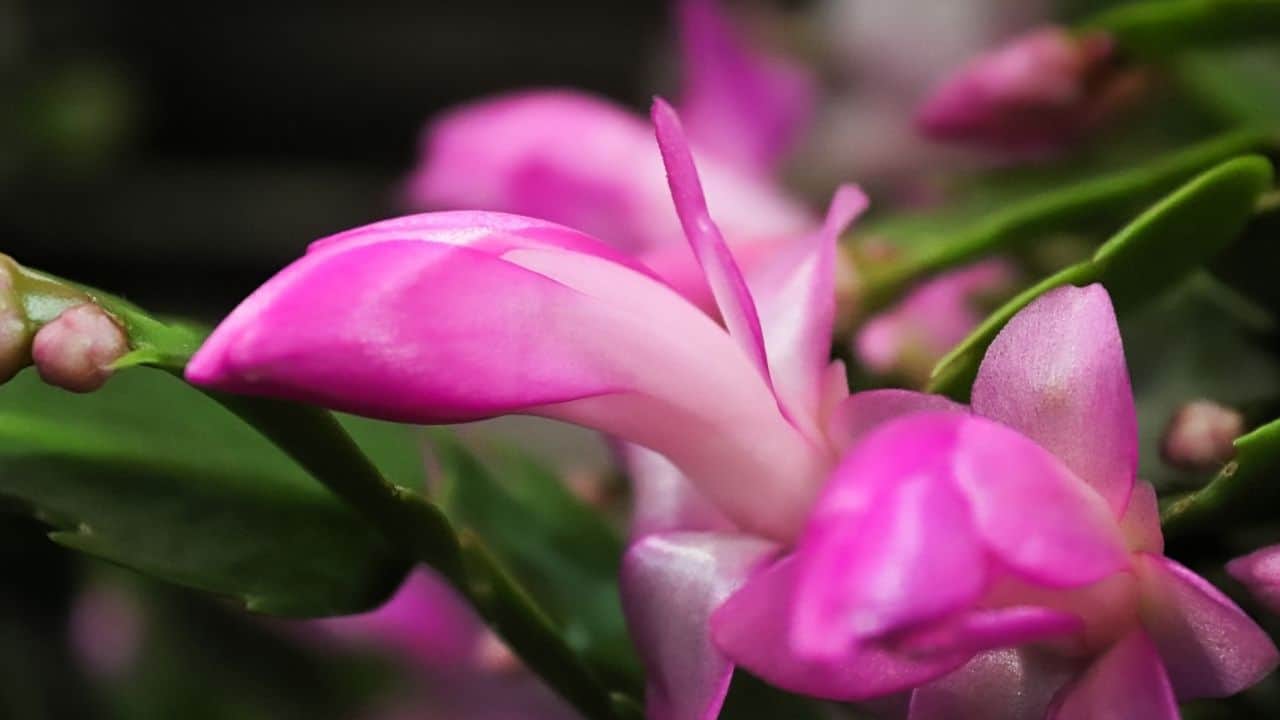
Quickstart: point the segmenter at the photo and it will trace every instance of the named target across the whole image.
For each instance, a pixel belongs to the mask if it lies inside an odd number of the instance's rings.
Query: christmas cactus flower
[[[911,414],[876,428],[847,455],[825,489],[791,563],[778,563],[737,592],[716,615],[718,641],[741,656],[758,644],[751,634],[762,618],[785,606],[792,614],[790,636],[796,655],[816,667],[855,665],[874,653],[896,652],[936,663],[937,673],[911,695],[912,720],[959,717],[1042,718],[1142,717],[1177,718],[1177,701],[1231,695],[1255,683],[1277,666],[1277,651],[1265,633],[1213,586],[1165,556],[1152,486],[1135,479],[1137,459],[1136,418],[1120,338],[1108,294],[1100,286],[1058,288],[1015,315],[990,347],[973,388],[972,406]],[[767,651],[759,651],[749,666],[767,677],[785,670]],[[821,692],[801,676],[791,686]]]
[[[1057,149],[1103,122],[1135,95],[1143,80],[1139,74],[1121,68],[1111,38],[1099,33],[1077,35],[1060,27],[1045,27],[1019,36],[1004,46],[975,58],[936,88],[917,113],[917,127],[927,136],[939,140],[968,142],[1008,152],[1038,154]]]
[[[534,90],[500,96],[459,107],[434,121],[424,130],[422,160],[406,186],[406,201],[416,209],[487,209],[543,218],[587,233],[641,259],[668,282],[708,310],[715,304],[682,232],[669,195],[660,158],[654,153],[652,131],[644,118],[606,99],[568,90]],[[746,269],[763,264],[790,241],[815,231],[822,223],[804,204],[786,194],[772,173],[811,115],[814,97],[811,79],[799,68],[752,51],[734,33],[717,0],[681,0],[675,4],[680,39],[684,113],[698,158],[703,184],[737,262]]]
[[[848,186],[836,194],[826,224],[765,270],[743,276],[710,215],[675,111],[658,100],[653,115],[676,206],[724,324],[719,324],[632,257],[577,231],[544,221],[498,213],[448,212],[405,217],[353,230],[314,243],[306,254],[249,297],[217,328],[186,368],[189,381],[225,391],[289,398],[390,420],[420,423],[461,422],[512,413],[538,415],[591,427],[659,454],[677,470],[664,486],[650,486],[649,527],[671,531],[643,535],[626,560],[626,604],[651,676],[651,717],[685,717],[719,707],[732,665],[708,644],[707,614],[722,595],[768,554],[794,541],[849,432],[842,407],[849,393],[842,367],[828,364],[834,309],[835,237],[867,203],[859,191]],[[699,631],[690,636],[668,623],[654,625],[643,614],[673,601]],[[675,592],[674,583],[704,545],[714,567],[685,592]],[[683,682],[688,663],[698,665],[690,692],[668,692],[674,677]],[[654,564],[654,552],[687,547],[667,564]],[[720,533],[702,537],[706,517],[717,517]]]

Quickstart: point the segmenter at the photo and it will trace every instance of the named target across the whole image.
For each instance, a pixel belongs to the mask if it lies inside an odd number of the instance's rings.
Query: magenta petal
[[[949,457],[954,450],[954,426],[911,424],[909,419],[867,439],[850,454],[833,475],[796,553],[800,569],[793,640],[798,654],[829,660],[840,656],[856,644],[963,610],[980,599],[986,584],[987,559],[964,496],[950,481]],[[909,432],[892,432],[901,423]]]
[[[828,433],[836,446],[842,448],[851,446],[867,434],[890,420],[913,413],[931,411],[949,411],[968,413],[970,409],[943,396],[898,389],[881,389],[860,392],[850,395],[835,407],[829,419]]]
[[[746,578],[751,571],[777,549],[773,544],[748,536],[711,533],[669,533],[648,536],[632,545],[624,558],[621,579],[621,591],[629,628],[646,666],[648,685],[646,692],[646,717],[650,720],[711,720],[717,717],[731,679],[733,665],[711,642],[710,615]]]
[[[1012,429],[979,417],[952,415],[942,416],[959,425],[953,468],[955,480],[968,499],[976,526],[987,547],[1013,571],[1040,584],[1059,587],[1083,586],[1129,567],[1129,551],[1118,526],[1103,500],[1051,454]]]
[[[782,689],[828,699],[846,701],[870,699],[906,690],[940,676],[962,665],[967,657],[908,657],[871,644],[850,649],[840,656],[829,660],[803,657],[794,652],[790,639],[791,620],[797,591],[797,559],[792,555],[755,574],[716,611],[711,621],[716,645],[734,662]]]
[[[823,385],[830,357],[835,310],[835,253],[839,235],[867,207],[868,199],[857,186],[844,185],[835,192],[823,228],[807,237],[797,239],[778,251],[769,263],[759,263],[756,270],[748,274],[747,281],[759,311],[770,371],[779,397],[793,419],[819,418],[823,401]],[[812,426],[810,432],[819,436],[820,429]]]
[[[719,229],[711,218],[691,152],[678,116],[671,106],[658,97],[654,102],[651,114],[677,213],[698,262],[702,268],[726,326],[765,378],[770,378],[763,332],[754,300],[742,274]]]
[[[733,524],[708,501],[682,472],[663,456],[653,451],[631,443],[620,443],[618,450],[631,481],[632,507],[630,536],[635,540],[651,534],[681,531],[707,531],[728,532],[734,530]]]
[[[1123,515],[1120,519],[1120,525],[1131,551],[1163,554],[1164,544],[1157,497],[1154,487],[1148,482],[1139,480],[1135,484],[1127,506]]]
[[[1083,674],[1060,693],[1049,713],[1050,720],[1176,720],[1180,717],[1170,681],[1154,644],[1141,628],[1136,628],[1120,639],[1104,654],[1093,662]]]
[[[1103,286],[1096,284],[1083,288],[1065,287],[1050,291],[1014,316],[991,344],[982,363],[971,394],[974,412],[1014,427],[1050,451],[1106,498],[1117,517],[1123,512],[1133,485],[1137,464],[1137,430],[1135,410],[1121,340],[1110,298]]]
[[[1077,633],[1084,629],[1084,622],[1077,616],[1070,613],[1037,606],[1012,606],[964,612],[932,628],[912,633],[903,640],[903,647],[910,652],[930,653],[979,652],[995,648],[1014,647],[1055,637]]]
[[[752,168],[771,169],[791,145],[799,132],[812,118],[816,92],[813,78],[800,66],[754,53],[736,33],[717,0],[680,0],[677,5],[682,55],[683,85],[681,109],[695,142],[722,156],[736,159]]]
[[[1271,545],[1230,561],[1226,566],[1227,573],[1246,586],[1261,603],[1273,612],[1280,613],[1280,545]]]
[[[912,694],[908,720],[1042,720],[1054,695],[1072,673],[1070,663],[1048,654],[1025,649],[1007,648],[980,653],[958,670],[915,690]]]
[[[710,499],[745,528],[780,538],[790,537],[800,526],[827,460],[778,411],[777,401],[756,368],[721,327],[658,280],[614,259],[599,243],[566,228],[507,218],[477,223],[474,213],[449,213],[456,222],[405,221],[415,230],[388,236],[385,224],[374,225],[369,242],[352,233],[322,245],[278,274],[238,307],[215,331],[188,366],[186,375],[193,383],[232,392],[283,397],[385,419],[422,423],[457,422],[511,413],[537,414],[591,427],[662,452],[687,474]]]
[[[1143,554],[1138,556],[1138,566],[1142,583],[1142,621],[1158,649],[1179,698],[1183,700],[1208,697],[1227,697],[1255,684],[1275,668],[1278,661],[1277,649],[1265,632],[1215,587],[1186,568],[1164,557]]]

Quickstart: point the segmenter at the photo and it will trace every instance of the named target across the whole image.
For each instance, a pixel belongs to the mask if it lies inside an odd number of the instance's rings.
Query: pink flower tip
[[[32,348],[32,358],[41,377],[47,383],[74,392],[90,392],[101,387],[113,373],[112,365],[129,351],[128,340],[123,330],[110,315],[95,304],[85,303],[67,309],[36,333]]]
[[[973,59],[935,89],[917,113],[916,123],[921,133],[936,140],[966,142],[1015,153],[1038,153],[1054,150],[1100,124],[1135,95],[1141,84],[1141,76],[1118,66],[1113,41],[1102,33],[1078,35],[1059,27],[1044,27],[1017,37],[1007,44]]]
[[[1242,584],[1246,586],[1258,601],[1273,613],[1280,613],[1280,545],[1271,545],[1230,561],[1226,566],[1227,573]]]

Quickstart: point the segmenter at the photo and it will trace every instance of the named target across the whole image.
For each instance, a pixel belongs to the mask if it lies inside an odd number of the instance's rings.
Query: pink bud
[[[70,615],[69,639],[75,656],[93,676],[104,679],[117,679],[129,672],[136,663],[145,635],[145,620],[136,599],[124,589],[108,584],[87,589],[75,599]]]
[[[1197,400],[1183,405],[1172,417],[1165,431],[1161,446],[1162,458],[1172,466],[1188,469],[1211,469],[1232,459],[1235,453],[1233,441],[1244,433],[1244,418],[1239,412],[1208,400]]]
[[[1037,153],[1053,150],[1095,127],[1134,94],[1141,84],[1141,76],[1118,65],[1112,40],[1104,34],[1075,35],[1060,27],[1045,27],[1020,36],[1004,46],[977,57],[947,79],[929,96],[917,115],[917,124],[923,134],[937,140],[967,142],[1016,153]]]
[[[73,392],[89,392],[100,388],[112,374],[112,364],[129,351],[128,341],[123,330],[104,310],[93,304],[87,303],[67,309],[37,332],[33,344],[32,355],[40,377],[48,383]]]

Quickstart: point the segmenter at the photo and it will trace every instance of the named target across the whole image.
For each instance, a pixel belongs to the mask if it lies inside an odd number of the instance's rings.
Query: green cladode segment
[[[1218,136],[1132,168],[1114,171],[1013,199],[993,207],[984,201],[975,212],[946,211],[871,223],[855,237],[882,240],[901,249],[902,255],[886,263],[859,259],[863,277],[859,308],[866,314],[884,308],[915,283],[942,272],[991,255],[1025,247],[1030,242],[1060,233],[1113,228],[1140,210],[1207,169],[1241,154],[1275,148],[1280,140],[1280,132],[1244,130]]]
[[[1280,0],[1147,0],[1123,4],[1100,13],[1079,24],[1076,28],[1082,31],[1100,30],[1110,35],[1124,54],[1140,61],[1161,61],[1191,50],[1242,44],[1273,39],[1280,35]]]
[[[1149,208],[1099,248],[1090,259],[1068,267],[1030,287],[998,309],[935,366],[928,390],[965,400],[986,348],[1013,315],[1044,293],[1067,284],[1084,285],[1099,281],[1108,289],[1119,313],[1152,298],[1212,259],[1239,234],[1253,214],[1259,198],[1272,187],[1273,173],[1270,162],[1263,157],[1249,156],[1229,160],[1203,173]]]
[[[1202,489],[1184,495],[1164,506],[1162,513],[1162,524],[1169,542],[1183,543],[1222,529],[1220,525],[1226,518],[1236,523],[1274,521],[1280,490],[1276,469],[1280,466],[1280,420],[1274,420],[1235,440],[1236,458],[1229,463]]]

